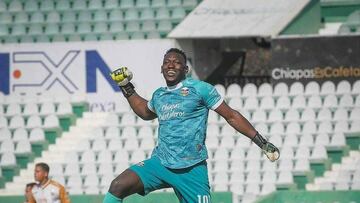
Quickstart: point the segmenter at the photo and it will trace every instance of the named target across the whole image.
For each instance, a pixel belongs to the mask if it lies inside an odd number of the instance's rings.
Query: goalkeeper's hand
[[[280,155],[279,149],[276,146],[269,142],[267,142],[267,143],[263,145],[262,150],[265,155],[266,155],[269,160],[273,162],[279,159]]]
[[[280,155],[279,149],[276,146],[269,142],[264,138],[263,138],[257,131],[255,135],[252,139],[252,140],[255,144],[261,148],[262,152],[266,155],[269,160],[273,162],[279,159]]]
[[[133,76],[132,72],[126,67],[122,67],[117,69],[110,74],[113,81],[114,80],[120,87],[125,86],[129,83]]]

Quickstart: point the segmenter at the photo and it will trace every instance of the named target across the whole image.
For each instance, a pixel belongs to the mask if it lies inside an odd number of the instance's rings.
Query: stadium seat
[[[40,4],[40,10],[43,11],[51,11],[55,9],[55,4],[53,0],[48,0],[46,1],[41,1]]]
[[[92,20],[92,14],[91,12],[87,10],[82,10],[84,11],[80,11],[78,14],[78,19],[77,17],[78,22],[87,22]]]
[[[18,24],[24,23],[28,23],[29,19],[29,17],[27,13],[25,12],[17,12],[19,13],[15,13],[14,18],[14,23],[20,23]]]
[[[135,6],[137,8],[146,8],[150,7],[150,0],[137,0]]]
[[[25,121],[23,117],[19,115],[14,115],[16,116],[11,117],[9,124],[9,128],[12,129],[18,128],[25,127]]]
[[[322,106],[322,101],[319,95],[314,95],[310,96],[308,100],[308,104],[307,106],[316,110],[320,109]]]
[[[185,18],[186,16],[186,12],[184,8],[182,7],[176,7],[178,8],[174,8],[171,13],[171,19],[177,21],[179,21]]]
[[[246,98],[246,99],[244,103],[244,109],[250,111],[256,111],[254,110],[258,109],[259,105],[258,107],[259,104],[257,103],[259,103],[257,98],[255,97],[250,97]]]
[[[224,95],[228,98],[239,98],[241,94],[241,88],[238,84],[234,83],[230,85],[226,88],[226,95]]]
[[[286,127],[286,134],[300,134],[301,128],[299,122],[293,121],[295,122],[290,122]]]
[[[70,10],[67,10],[63,12],[62,16],[62,20],[60,20],[64,23],[72,22],[70,23],[72,23],[76,21],[76,13],[74,11]]]
[[[278,171],[292,171],[294,166],[293,160],[291,159],[281,159],[279,162]]]
[[[120,7],[119,6],[119,2],[116,0],[108,0],[104,2],[104,8],[108,9],[112,9]]]
[[[308,83],[307,83],[305,87],[305,95],[319,95],[320,93],[320,87],[318,82],[312,81]]]
[[[344,93],[341,97],[339,103],[339,107],[348,108],[352,108],[353,106],[354,105],[352,96],[350,94],[346,94]]]
[[[316,115],[315,111],[311,108],[308,108],[304,109],[301,115],[301,119],[299,119],[303,122],[310,121],[315,121],[316,119]]]
[[[61,33],[66,34],[70,34],[75,33],[76,27],[75,29],[75,24],[71,23],[64,23],[61,27]]]
[[[274,145],[278,147],[282,147],[283,146],[282,137],[280,135],[276,134],[274,135],[272,135],[269,139],[270,142],[274,144]]]
[[[292,108],[296,109],[301,110],[305,108],[306,108],[306,98],[302,95],[298,95],[294,97],[292,104]]]
[[[249,171],[249,172],[246,177],[246,184],[252,184],[254,183],[259,184],[261,181],[261,174],[257,171]]]
[[[267,111],[271,110],[275,108],[275,103],[273,97],[270,96],[266,96],[262,98],[260,102],[260,109],[263,109]]]
[[[349,82],[350,81],[343,80],[339,82],[336,89],[336,94],[340,94],[341,95],[346,94],[350,94],[351,92],[351,86]]]
[[[46,115],[55,114],[55,104],[51,102],[44,102],[46,103],[42,103],[40,107],[40,115]]]
[[[71,174],[68,179],[67,184],[66,186],[70,188],[81,188],[83,184],[83,180],[82,180],[81,176],[80,176],[77,174]]]
[[[63,11],[70,10],[71,8],[70,1],[68,0],[59,0],[57,1],[56,2],[56,10],[59,11]]]
[[[268,125],[265,123],[260,123],[262,122],[258,123],[255,125],[255,130],[256,128],[258,132],[263,135],[267,135],[269,132]]]
[[[349,119],[353,121],[359,121],[360,119],[360,109],[358,108],[353,109],[350,113],[350,115]]]
[[[50,171],[49,175],[52,177],[64,176],[63,175],[64,171],[62,163],[49,163],[49,166],[51,170]],[[58,181],[57,179],[56,181]]]
[[[326,133],[321,133],[317,135],[316,134],[315,141],[315,146],[325,146],[329,145],[330,141],[329,135]]]
[[[59,13],[55,11],[52,11],[48,13],[47,16],[46,21],[49,23],[57,23],[61,22],[61,18]]]
[[[45,22],[45,18],[43,13],[39,12],[33,12],[33,13],[29,15],[31,15],[30,18],[31,23],[43,23]]]
[[[310,159],[313,160],[326,160],[328,158],[327,153],[325,146],[321,145],[315,145],[315,147],[314,147],[312,152],[311,155]]]
[[[346,142],[345,137],[343,133],[335,133],[332,137],[331,139],[330,146],[334,146],[339,147],[346,146]]]
[[[31,144],[30,144],[29,140],[21,140],[19,141],[18,141],[16,145],[15,154],[23,154],[21,155],[31,154],[32,152]]]
[[[8,11],[14,12],[18,12],[23,10],[22,3],[18,0],[12,0],[14,1],[10,1],[8,7]]]
[[[46,141],[45,137],[45,133],[43,129],[41,128],[34,128],[30,130],[29,140],[31,143],[35,143],[44,142]]]
[[[258,91],[258,96],[262,97],[269,96],[273,96],[273,87],[268,83],[264,83],[260,85]]]
[[[29,29],[29,33],[27,34],[32,35],[39,35],[43,34],[43,29],[41,25],[39,24],[34,24],[30,26]]]
[[[295,181],[293,181],[293,176],[291,172],[292,171],[280,171],[279,176],[277,182],[277,184],[291,184]]]
[[[6,114],[4,115],[9,116],[20,115],[21,113],[21,108],[20,104],[16,103],[10,103],[7,107]]]
[[[168,32],[172,30],[172,25],[171,21],[167,20],[160,20],[158,24],[157,30],[160,32]]]
[[[287,86],[288,85],[282,82],[281,82],[279,83],[278,83],[275,85],[273,95],[277,97],[284,96],[288,95],[289,87]]]
[[[261,195],[267,195],[271,193],[276,191],[276,187],[274,183],[266,183],[264,184],[263,185],[261,191]]]
[[[104,10],[98,10],[93,13],[94,18],[93,18],[95,22],[100,22],[107,21],[108,17],[108,13]]]
[[[257,87],[252,83],[248,83],[243,87],[242,96],[245,97],[256,97],[257,95]]]
[[[318,133],[332,133],[333,131],[333,127],[330,121],[324,121],[320,122],[318,129]]]
[[[168,1],[167,3],[167,7],[181,7],[182,5],[182,4],[181,0],[171,0],[173,1]]]
[[[134,40],[139,40],[146,39],[146,37],[145,33],[138,31],[132,33],[130,38]]]
[[[287,96],[281,96],[277,99],[276,104],[276,108],[282,110],[286,110],[290,108],[291,104],[290,98]]]
[[[87,176],[89,175],[96,176],[97,174],[97,168],[95,163],[93,162],[91,163],[84,163],[82,166],[81,173],[79,173],[83,176]]]
[[[289,109],[285,114],[284,120],[288,122],[299,121],[300,119],[300,114],[298,110],[294,109]]]
[[[191,8],[195,8],[197,5],[197,0],[183,0],[182,6],[183,5],[185,7]]]
[[[89,9],[98,10],[96,9],[101,9],[103,7],[102,2],[101,0],[90,0],[88,6]]]
[[[8,26],[4,25],[0,26],[0,36],[5,36],[9,34],[9,30]]]
[[[110,23],[109,27],[109,31],[112,32],[121,32],[125,30],[124,25],[122,22],[113,22],[111,23]]]
[[[60,30],[58,25],[56,24],[47,24],[45,27],[45,31],[44,33],[48,35],[51,35],[58,34]]]
[[[16,160],[15,154],[12,152],[6,152],[2,153],[0,162],[0,166],[3,167],[15,167],[17,165]]]
[[[360,93],[360,80],[358,80],[353,83],[351,93],[355,95],[359,95]]]
[[[15,144],[13,140],[9,139],[10,140],[3,140],[0,144],[1,148],[0,149],[0,155],[1,153],[3,154],[7,152],[12,152],[12,154],[15,150]]]
[[[303,134],[305,135],[301,135],[300,138],[299,146],[313,147],[314,145],[314,139],[312,135],[310,134]]]
[[[252,117],[252,122],[257,123],[262,122],[266,122],[267,120],[266,112],[260,109],[259,109],[255,111],[254,110]]]
[[[87,150],[83,152],[81,156],[80,161],[82,163],[95,163],[96,161],[95,151],[91,150]]]
[[[104,150],[106,150],[107,146],[106,141],[101,137],[102,138],[97,138],[93,141],[92,146],[92,151],[97,152]]]
[[[293,159],[295,157],[294,154],[293,148],[290,146],[285,145],[285,141],[284,143],[284,146],[281,151],[282,160],[283,159]]]
[[[24,26],[20,24],[16,24],[12,26],[12,30],[11,34],[14,35],[22,35],[26,34],[26,30],[25,26]]]
[[[31,129],[34,128],[42,127],[42,120],[40,116],[38,115],[32,115],[27,119],[26,126],[26,127]]]
[[[5,127],[1,127],[1,124],[0,127],[0,135],[1,133],[0,140],[0,145],[2,141],[7,140],[11,140],[12,134],[10,130],[11,129],[9,129]]]
[[[304,93],[304,87],[302,83],[298,82],[294,82],[290,87],[289,94],[291,96],[303,95]]]
[[[66,163],[64,173],[64,175],[69,176],[71,177],[72,175],[80,177],[79,175],[80,173],[80,167],[78,163]],[[68,182],[69,184],[69,179]]]
[[[336,121],[345,121],[349,119],[348,111],[346,109],[342,108],[337,108],[334,113],[333,119],[331,120]],[[352,112],[351,110],[351,114],[354,110],[356,110],[355,108]]]
[[[245,193],[242,200],[244,202],[254,202],[256,198],[256,195],[260,194],[260,187],[259,183],[250,183],[252,184],[247,184],[246,186]],[[248,196],[252,195],[251,198]],[[248,197],[250,199],[245,199]],[[245,195],[246,193],[247,195],[247,196]]]
[[[331,81],[325,81],[321,86],[320,95],[324,96],[327,95],[331,95],[335,93],[335,84]]]
[[[321,109],[318,113],[317,120],[320,121],[331,121],[332,119],[332,115],[331,111],[327,108],[325,108]]]
[[[239,111],[242,109],[242,104],[243,102],[241,98],[237,97],[238,98],[233,98],[229,99],[228,105],[233,108]]]
[[[284,141],[284,146],[289,146],[294,147],[298,146],[299,142],[298,141],[298,137],[294,134],[287,134],[289,135],[285,136]]]
[[[292,171],[297,172],[305,172],[310,171],[310,166],[309,159],[305,158],[301,159],[297,159],[295,162],[294,170]]]
[[[28,1],[24,1],[24,11],[29,12],[33,12],[38,10],[39,6],[38,2],[34,0],[26,0]]]
[[[333,94],[328,94],[330,95],[326,95],[324,101],[323,106],[327,108],[337,108],[338,106],[338,102],[337,97]]]

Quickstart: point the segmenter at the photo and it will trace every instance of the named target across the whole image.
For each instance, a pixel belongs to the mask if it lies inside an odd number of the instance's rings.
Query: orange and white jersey
[[[66,193],[64,186],[63,186],[57,182],[52,180],[48,180],[44,185],[35,185],[32,189],[32,194],[30,198],[29,199],[29,203],[70,203],[70,201]]]

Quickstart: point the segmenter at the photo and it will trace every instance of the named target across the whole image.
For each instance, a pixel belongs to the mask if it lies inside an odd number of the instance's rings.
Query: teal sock
[[[104,203],[122,203],[122,200],[119,198],[115,196],[108,192],[105,194],[105,196],[103,202]]]

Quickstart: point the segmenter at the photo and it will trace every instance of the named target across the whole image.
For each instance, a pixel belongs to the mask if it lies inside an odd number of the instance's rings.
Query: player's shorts
[[[187,168],[181,169],[170,169],[163,166],[160,161],[157,157],[153,156],[153,157],[130,167],[130,170],[134,171],[140,178],[144,186],[144,194],[139,195],[145,195],[155,190],[165,188],[172,187],[181,203],[211,203],[210,190],[208,175],[207,165],[206,161],[201,162],[193,166]]]

